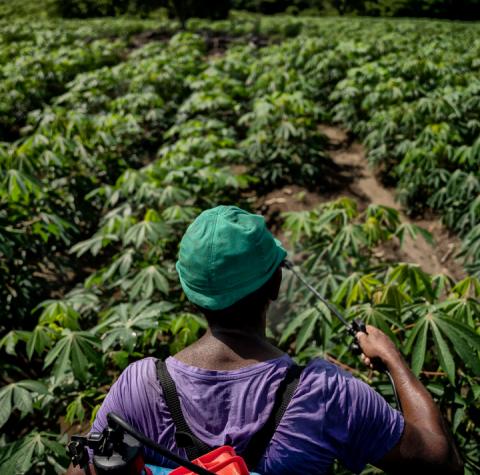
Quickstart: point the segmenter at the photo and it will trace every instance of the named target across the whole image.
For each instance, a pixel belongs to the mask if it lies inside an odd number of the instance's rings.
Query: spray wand
[[[361,351],[356,335],[359,331],[367,334],[366,325],[361,319],[355,319],[352,323],[348,322],[342,314],[327,300],[309,283],[306,280],[294,267],[293,263],[286,259],[283,262],[283,266],[292,272],[295,277],[319,300],[329,309],[331,313],[335,315],[344,326],[349,334],[354,338],[354,342],[351,347],[353,352],[360,355]],[[402,409],[394,381],[390,373],[383,364],[375,364],[375,368],[385,373],[388,377],[390,381],[398,410],[402,411]],[[323,315],[323,312],[319,312]]]

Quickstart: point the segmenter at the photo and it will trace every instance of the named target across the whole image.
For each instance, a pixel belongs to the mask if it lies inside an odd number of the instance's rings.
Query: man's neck
[[[220,370],[229,370],[236,369],[282,356],[284,353],[267,341],[265,334],[265,327],[235,329],[214,327],[208,329],[204,336],[199,340],[174,356],[186,364],[207,369]]]

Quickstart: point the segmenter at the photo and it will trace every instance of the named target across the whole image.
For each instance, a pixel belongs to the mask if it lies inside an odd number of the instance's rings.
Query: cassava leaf
[[[455,364],[451,353],[437,325],[436,321],[430,319],[429,324],[432,330],[433,335],[436,349],[439,360],[441,367],[445,370],[450,381],[452,385],[455,385]]]
[[[419,336],[415,339],[415,343],[413,344],[412,359],[412,370],[414,374],[419,375],[424,363],[427,348],[426,347],[427,340],[428,326],[424,319],[421,323],[417,324],[416,333]]]

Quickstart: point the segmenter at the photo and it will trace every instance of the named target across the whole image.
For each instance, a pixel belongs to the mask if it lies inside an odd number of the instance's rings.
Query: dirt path
[[[418,236],[414,239],[407,236],[401,249],[397,243],[392,242],[378,249],[377,256],[418,264],[425,271],[432,274],[445,273],[456,279],[461,279],[466,275],[461,265],[455,261],[454,256],[460,247],[461,241],[446,229],[437,218],[412,219],[402,212],[400,205],[395,201],[395,190],[387,188],[382,185],[368,166],[363,146],[357,142],[349,143],[346,133],[337,127],[323,125],[318,128],[327,136],[330,142],[330,157],[350,179],[346,181],[348,185],[344,188],[328,194],[319,194],[308,192],[299,187],[293,186],[274,191],[259,200],[258,207],[262,213],[274,218],[284,211],[297,211],[311,209],[320,203],[346,195],[355,199],[359,204],[360,209],[364,209],[370,203],[382,204],[400,211],[402,221],[416,224],[428,230],[433,236],[436,244],[430,245],[423,237]]]

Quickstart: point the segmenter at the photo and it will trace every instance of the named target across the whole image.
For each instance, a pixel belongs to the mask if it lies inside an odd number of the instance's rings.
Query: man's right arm
[[[404,473],[408,470],[409,475],[430,473],[455,475],[463,473],[463,464],[455,445],[444,423],[440,412],[430,394],[408,367],[404,359],[391,340],[380,330],[371,326],[367,326],[367,333],[359,332],[357,338],[364,354],[364,359],[367,365],[380,361],[390,372],[394,381],[402,407],[405,422],[404,431],[397,445],[375,465],[389,473]]]

